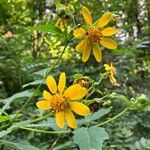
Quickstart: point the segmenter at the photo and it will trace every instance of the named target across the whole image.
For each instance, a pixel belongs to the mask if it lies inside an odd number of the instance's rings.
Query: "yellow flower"
[[[44,99],[36,103],[36,104],[39,109],[46,110],[50,110],[55,112],[56,122],[57,125],[61,128],[63,128],[66,120],[69,127],[74,128],[78,127],[77,126],[77,123],[73,113],[74,112],[82,116],[86,116],[90,114],[90,109],[85,105],[76,101],[77,100],[83,98],[87,93],[88,92],[86,88],[82,87],[78,84],[75,84],[66,89],[65,90],[66,82],[66,77],[65,73],[61,73],[60,77],[59,78],[58,87],[55,80],[52,76],[48,76],[46,80],[48,88],[49,88],[50,92],[46,91],[43,92],[43,95]]]
[[[116,69],[111,62],[110,67],[108,64],[104,64],[105,69],[109,76],[110,82],[114,85],[118,84],[117,83],[117,82],[114,76],[116,75]]]
[[[118,31],[117,29],[110,27],[103,28],[108,24],[112,17],[110,12],[108,12],[104,13],[102,17],[99,20],[98,18],[98,22],[95,24],[92,23],[92,19],[90,11],[84,6],[83,6],[81,12],[86,24],[88,27],[88,29],[86,30],[80,27],[76,29],[75,29],[73,33],[75,37],[83,37],[85,38],[81,41],[79,43],[76,47],[76,51],[78,52],[82,52],[82,61],[85,62],[88,60],[92,49],[93,53],[93,54],[95,58],[98,62],[100,62],[102,58],[102,53],[100,48],[99,45],[100,44],[105,47],[109,49],[116,49],[117,47],[117,43],[113,40],[106,37],[111,36],[117,33]]]

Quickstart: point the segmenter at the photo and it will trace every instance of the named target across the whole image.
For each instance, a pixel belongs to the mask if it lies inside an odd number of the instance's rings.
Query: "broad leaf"
[[[49,68],[44,68],[46,69],[42,69],[38,71],[33,73],[35,75],[43,78],[43,76],[46,76],[49,70]]]
[[[29,143],[30,142],[24,141],[17,143],[15,142],[17,141],[13,142],[15,141],[10,141],[6,140],[8,141],[2,140],[0,140],[1,143],[6,145],[10,148],[15,148],[17,150],[39,150],[39,148],[37,148]]]
[[[76,129],[74,132],[74,138],[73,136],[74,143],[76,143],[80,148],[80,150],[102,150],[102,145],[103,141],[109,138],[107,133],[104,128],[98,127],[92,127],[88,128],[82,127],[83,128]]]
[[[23,91],[19,93],[17,93],[12,96],[8,98],[3,100],[3,101],[5,104],[0,111],[0,116],[1,116],[3,111],[10,108],[10,104],[15,100],[19,98],[25,97],[29,97],[32,96],[32,92],[31,92],[27,90],[28,91]]]
[[[76,80],[83,78],[83,75],[81,74],[75,74],[74,77]]]
[[[23,88],[33,85],[45,84],[44,80],[38,80],[25,84],[22,86]]]
[[[7,121],[8,119],[9,121],[9,116],[0,116],[0,123],[3,122]]]
[[[89,116],[88,116],[83,119],[81,119],[78,121],[80,125],[85,124],[91,123],[91,122],[101,118],[102,117],[110,112],[111,108],[106,108],[108,109],[101,109],[94,113],[93,113]]]
[[[63,33],[61,30],[54,25],[50,24],[44,24],[46,25],[41,25],[33,27],[30,29],[33,30],[44,31],[52,33],[58,35],[62,35]]]
[[[148,150],[150,147],[150,140],[143,137],[140,139],[140,140],[135,142],[135,144],[136,150]]]
[[[1,138],[7,135],[13,131],[17,129],[22,126],[24,126],[31,123],[31,120],[29,120],[25,121],[19,122],[13,125],[6,130],[1,131],[0,134],[0,138]]]

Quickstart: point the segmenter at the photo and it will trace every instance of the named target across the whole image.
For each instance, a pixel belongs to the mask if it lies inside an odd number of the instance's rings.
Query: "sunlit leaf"
[[[75,74],[74,77],[76,80],[80,79],[84,76],[81,74]]]
[[[46,25],[41,25],[30,28],[32,30],[43,31],[52,33],[58,35],[62,35],[63,33],[61,30],[54,25],[50,24],[44,24]]]
[[[11,114],[13,115],[5,116],[7,115],[3,116],[5,115],[1,116],[0,117],[0,123],[3,122],[10,120],[15,117],[16,114]],[[18,116],[17,117],[23,116],[21,115],[23,114],[18,114]]]
[[[44,80],[38,80],[25,84],[22,86],[23,88],[34,85],[44,84],[45,83]]]

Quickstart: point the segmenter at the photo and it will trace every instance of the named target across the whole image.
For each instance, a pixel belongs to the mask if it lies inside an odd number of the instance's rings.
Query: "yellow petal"
[[[88,92],[86,88],[82,87],[78,84],[75,84],[71,86],[65,90],[64,95],[64,96],[70,100],[75,100],[83,98],[87,93]]]
[[[76,113],[82,116],[86,116],[90,114],[90,109],[85,105],[81,103],[77,102],[71,102],[69,103],[72,110]]]
[[[55,114],[56,119],[56,123],[58,127],[63,128],[65,123],[64,116],[64,112],[56,112],[56,116]]]
[[[102,52],[98,44],[97,43],[93,43],[92,47],[93,49],[93,53],[95,58],[99,63],[102,59]]]
[[[114,76],[111,75],[110,77],[110,81],[112,84],[116,84],[117,82]]]
[[[78,28],[74,30],[73,34],[75,37],[79,37],[85,35],[86,31],[82,28]]]
[[[75,49],[76,49],[77,52],[81,52],[85,49],[88,42],[89,42],[87,38],[85,39],[84,39],[78,43],[78,44]]]
[[[84,46],[82,57],[82,61],[85,62],[88,60],[91,52],[91,44],[87,39],[87,42]]]
[[[84,6],[83,5],[82,10],[81,12],[84,19],[87,25],[91,26],[92,24],[92,19],[90,11]]]
[[[111,36],[117,33],[119,31],[117,29],[109,27],[106,28],[100,32],[104,35],[102,36]]]
[[[114,76],[116,73],[116,69],[113,65],[112,62],[110,66],[111,70],[111,72]]]
[[[36,105],[39,109],[46,110],[50,109],[51,107],[51,102],[47,100],[40,100],[42,101],[38,101],[36,104]]]
[[[77,123],[73,114],[70,109],[66,109],[68,110],[65,110],[65,119],[69,127],[74,128],[78,127],[77,126]]]
[[[111,62],[110,67],[114,68],[113,64]]]
[[[106,38],[103,38],[100,40],[100,44],[105,47],[109,49],[116,49],[117,48],[117,44],[114,40]]]
[[[44,99],[49,100],[53,99],[52,98],[52,95],[48,92],[45,90],[43,93],[43,95]]]
[[[59,93],[62,93],[63,92],[66,85],[66,75],[63,71],[63,74],[62,72],[59,79],[58,88]]]
[[[110,70],[110,66],[107,64],[102,65],[104,66],[106,71],[109,71]]]
[[[55,79],[51,76],[48,76],[46,80],[47,84],[48,87],[50,91],[54,94],[57,92],[57,87]]]
[[[112,17],[111,13],[109,12],[105,12],[107,13],[104,13],[102,17],[99,19],[98,23],[97,28],[101,28],[108,24]]]

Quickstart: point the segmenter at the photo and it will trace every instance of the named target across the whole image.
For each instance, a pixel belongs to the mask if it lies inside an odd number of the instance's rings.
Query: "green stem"
[[[41,86],[43,84],[41,83],[35,90],[31,97],[29,98],[19,110],[16,114],[14,118],[11,120],[13,121],[18,117],[19,113],[21,113],[32,99]],[[56,62],[54,64],[49,70],[43,78],[44,80],[46,75],[47,76],[50,72],[51,71],[54,69],[61,59],[69,43],[70,42],[66,43],[66,45],[65,45],[63,50],[61,54],[58,58]]]
[[[49,113],[44,116],[42,116],[38,118],[32,120],[32,124],[33,122],[37,122],[45,119],[53,115],[53,113]]]
[[[41,130],[32,128],[22,127],[18,127],[21,129],[32,131],[37,132],[51,134],[59,134],[66,133],[70,133],[72,131],[49,131]]]
[[[0,110],[2,113],[0,114],[5,114],[9,119],[9,116],[4,110],[0,109]]]
[[[40,84],[35,90],[31,97],[27,100],[24,104],[18,111],[15,116],[12,120],[12,121],[16,121],[14,120],[18,117],[19,113],[21,113],[23,110],[28,104],[32,99],[41,86],[43,84]]]
[[[94,99],[96,102],[100,102],[104,99],[110,95],[108,94],[100,98],[96,99]],[[87,103],[93,102],[93,99],[88,99],[87,101],[86,99],[82,101],[85,103],[86,103],[89,102]]]
[[[73,23],[75,27],[76,29],[77,27],[77,25],[75,20],[74,15],[71,15],[73,22]]]
[[[9,122],[9,123],[0,127],[0,130],[8,127],[12,124]]]
[[[96,127],[101,126],[108,123],[109,122],[110,122],[116,119],[125,113],[128,109],[127,107],[126,109],[125,109],[118,114],[111,118],[95,126],[98,126]]]
[[[67,43],[64,47],[60,55],[57,60],[54,64],[49,70],[46,74],[47,76],[50,72],[51,71],[54,69],[61,59],[69,43]]]
[[[95,89],[93,85],[92,85],[90,89],[89,89],[90,91],[93,87],[93,90],[86,96],[85,100],[91,96],[95,91]],[[98,82],[96,86],[98,86],[101,82],[103,78],[105,75],[104,73]]]

